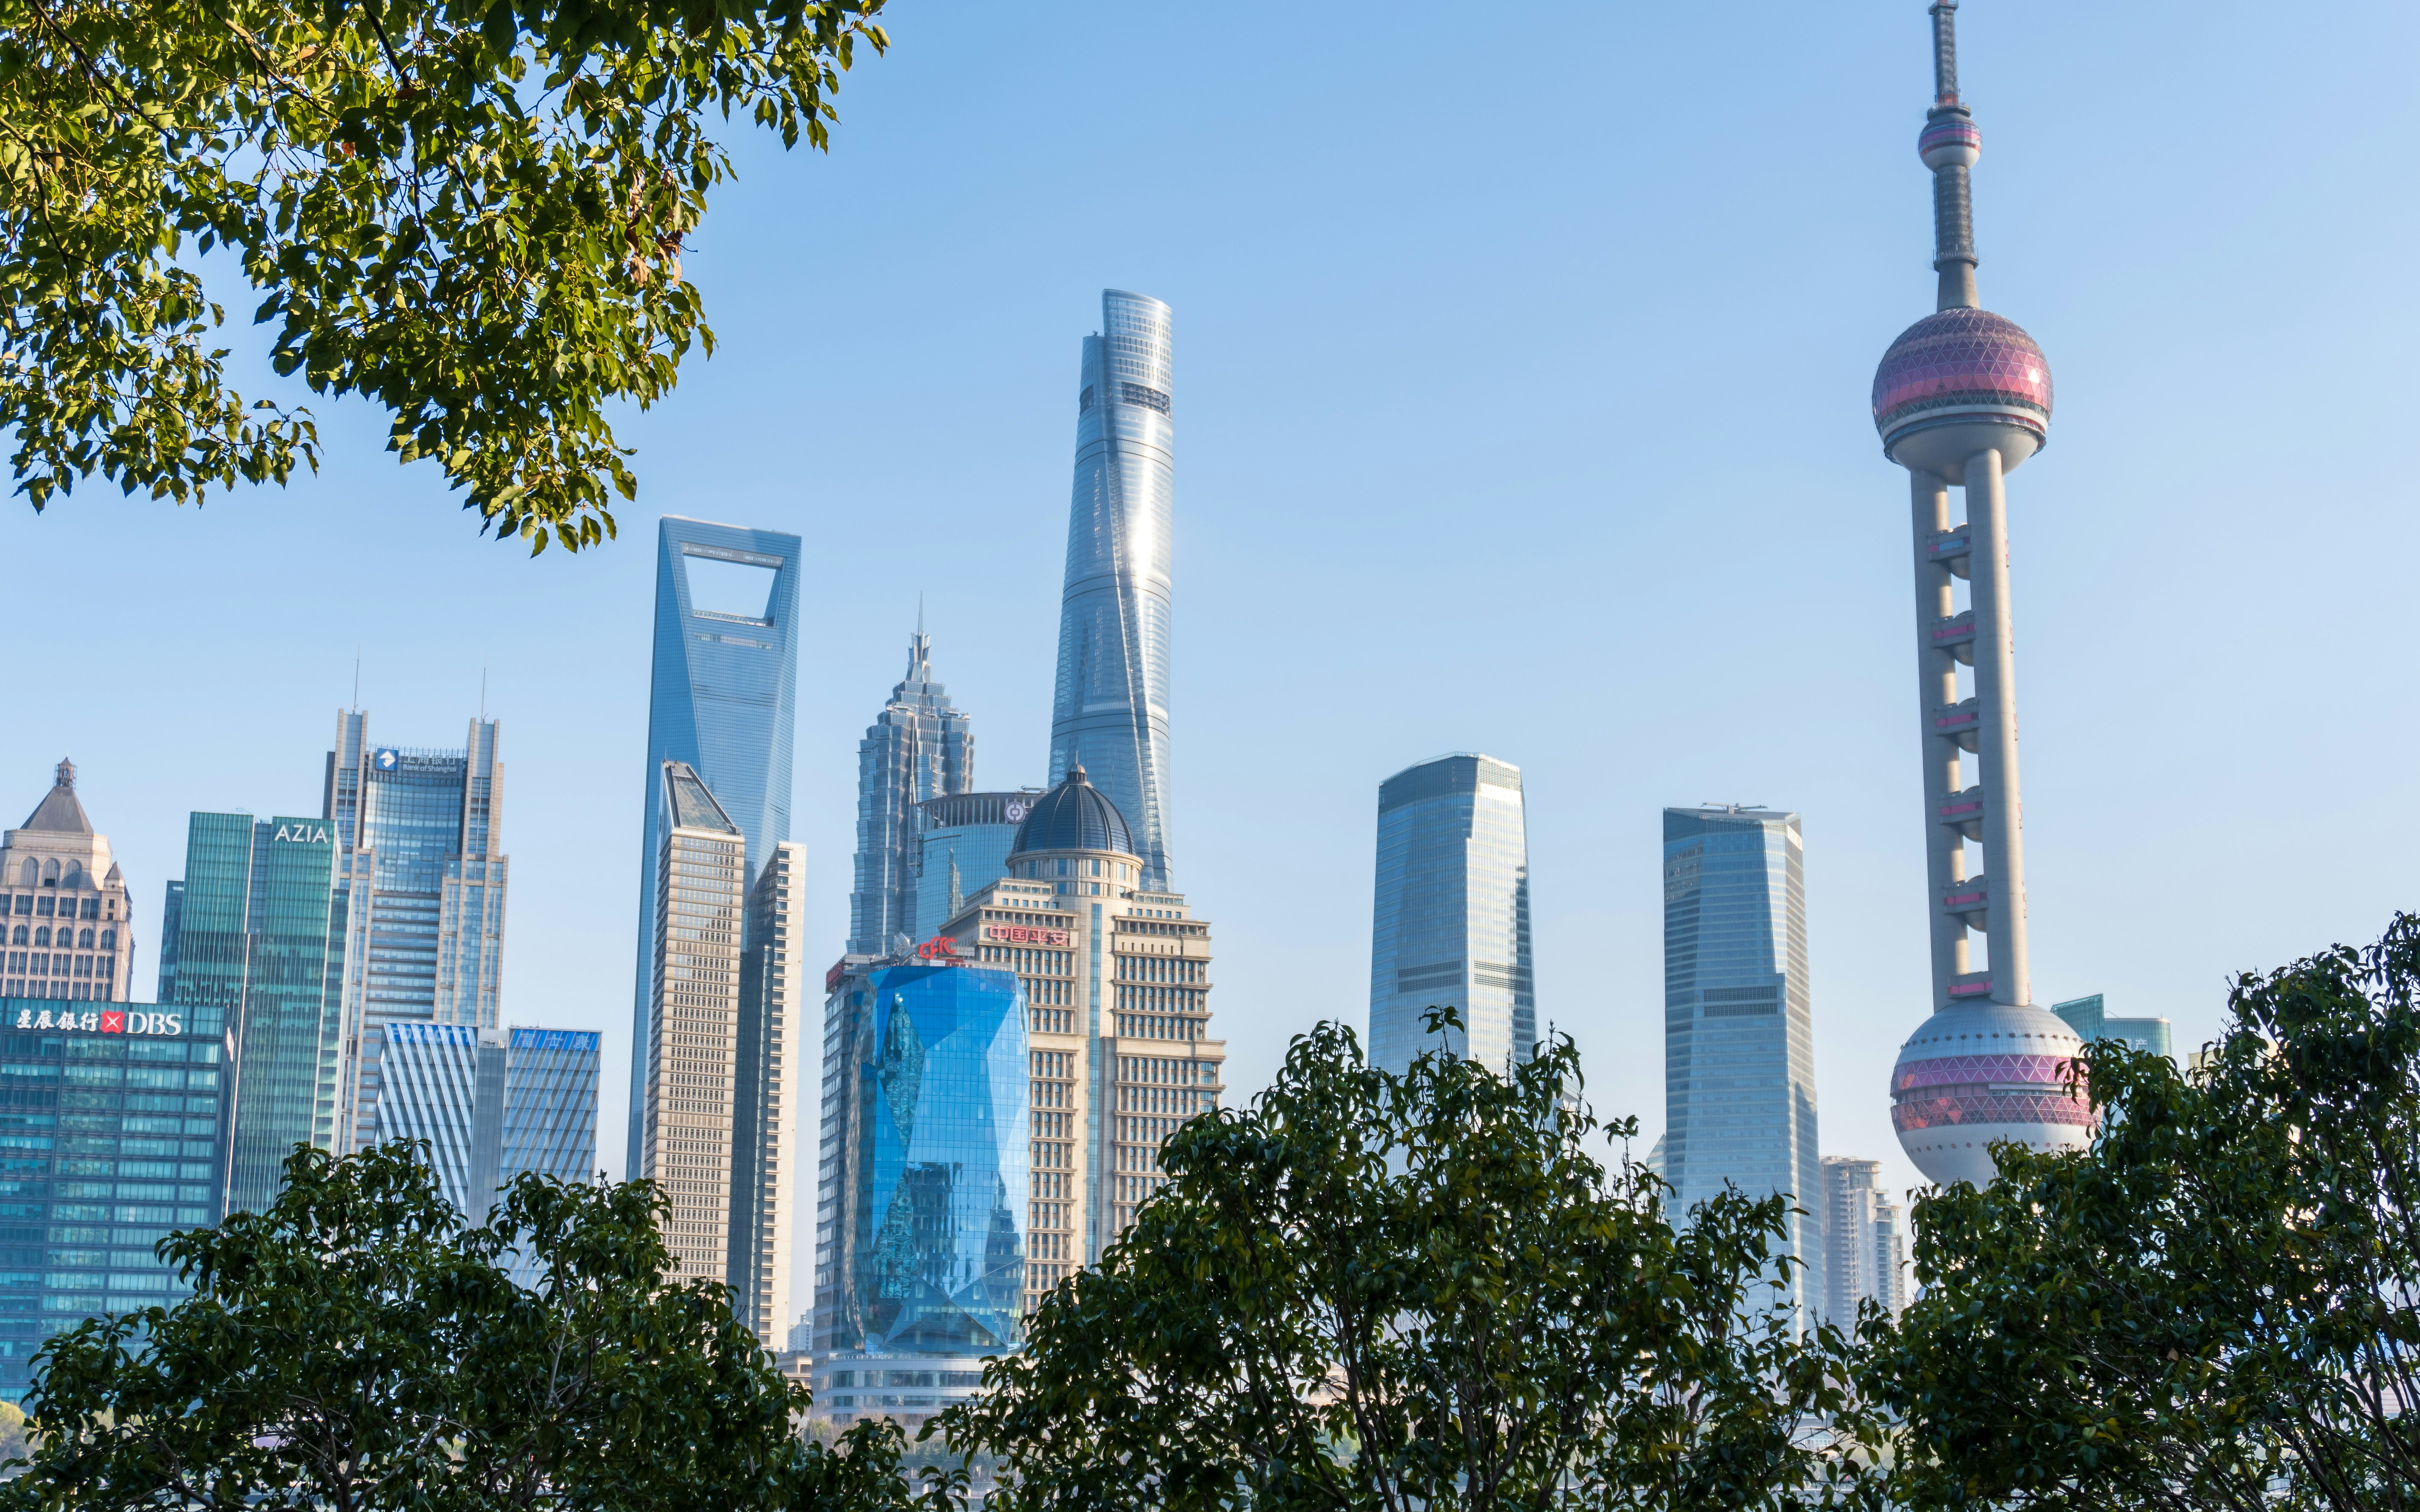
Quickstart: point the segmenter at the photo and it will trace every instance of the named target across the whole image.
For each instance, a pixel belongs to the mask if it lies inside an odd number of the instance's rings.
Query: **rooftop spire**
[[[1962,100],[1958,82],[1954,23],[1957,0],[1936,0],[1929,8],[1933,23],[1935,98],[1919,138],[1919,154],[1934,175],[1935,267],[1938,275],[1937,310],[1978,307],[1969,170],[1979,157],[1979,134]]]

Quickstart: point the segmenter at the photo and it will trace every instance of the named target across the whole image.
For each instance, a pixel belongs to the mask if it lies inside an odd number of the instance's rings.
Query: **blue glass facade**
[[[1718,1194],[1728,1182],[1755,1196],[1787,1192],[1807,1211],[1792,1217],[1788,1248],[1803,1267],[1793,1279],[1792,1304],[1819,1311],[1825,1293],[1824,1205],[1813,1072],[1801,833],[1797,815],[1727,808],[1664,810],[1667,1108],[1663,1170],[1683,1209]]]
[[[1029,1066],[1024,988],[1015,972],[985,965],[885,966],[843,981],[827,1007],[826,1179],[835,1189],[825,1211],[834,1240],[817,1281],[815,1344],[819,1409],[835,1414],[904,1403],[855,1400],[856,1386],[893,1368],[980,1372],[980,1358],[1012,1349],[1021,1340],[1030,1156]]]
[[[1159,300],[1121,290],[1104,290],[1102,332],[1084,338],[1079,383],[1076,466],[1063,586],[1048,777],[1054,787],[1079,764],[1129,821],[1150,888],[1170,887],[1168,848],[1173,505],[1172,311]]]
[[[406,1022],[382,1026],[388,1093],[379,1103],[375,1138],[380,1142],[399,1138],[425,1140],[443,1195],[473,1223],[483,1220],[498,1189],[527,1170],[581,1182],[593,1177],[599,1036],[592,1032],[534,1028],[500,1030]]]
[[[1483,755],[1458,752],[1409,767],[1380,785],[1369,1040],[1371,1063],[1401,1073],[1427,1047],[1422,1017],[1431,1006],[1456,1006],[1466,1027],[1449,1039],[1454,1052],[1499,1068],[1529,1058],[1537,1039],[1526,842],[1526,811],[1519,769]]]
[[[659,524],[648,737],[644,766],[628,1171],[641,1169],[648,1057],[658,871],[668,828],[662,806],[662,763],[675,760],[695,769],[744,838],[747,879],[752,882],[773,842],[788,839],[796,688],[798,582],[802,545],[793,534],[667,517]]]
[[[2171,1024],[2164,1017],[2117,1017],[2106,1014],[2103,995],[2093,995],[2054,1004],[2051,1011],[2071,1026],[2083,1041],[2115,1040],[2136,1049],[2175,1059]]]
[[[281,1183],[284,1163],[298,1142],[334,1149],[340,1074],[342,980],[347,931],[345,895],[334,887],[335,849],[331,825],[322,819],[194,812],[191,817],[174,951],[171,1006],[196,1035],[233,1032],[234,1057],[225,1210],[257,1211],[271,1201]]]
[[[193,1032],[188,1015],[173,1006],[0,998],[0,1398],[21,1402],[28,1386],[30,1358],[49,1335],[98,1315],[165,1304],[179,1293],[179,1283],[152,1249],[170,1231],[216,1224],[222,1214],[227,1069],[224,1036]]]
[[[1014,793],[969,793],[923,803],[923,829],[919,838],[921,860],[912,937],[919,941],[934,937],[969,899],[1007,874],[1007,858],[1014,847],[1023,813],[1041,795],[1028,791]]]

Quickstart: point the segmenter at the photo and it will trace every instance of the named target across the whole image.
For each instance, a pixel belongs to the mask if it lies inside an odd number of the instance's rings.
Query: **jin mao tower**
[[[2005,475],[2044,446],[2052,405],[2052,380],[2040,347],[2015,323],[1978,307],[1969,173],[1979,158],[1979,133],[1959,89],[1952,0],[1931,5],[1936,92],[1917,146],[1933,177],[1937,310],[1907,329],[1889,347],[1872,382],[1872,411],[1886,456],[1908,471],[1912,490],[1916,642],[1933,1014],[1904,1045],[1893,1072],[1894,1123],[1906,1152],[1931,1181],[1987,1181],[1994,1171],[1988,1146],[2005,1140],[2045,1150],[2079,1147],[2088,1134],[2088,1110],[2062,1084],[2063,1070],[2081,1045],[2071,1027],[2030,999]],[[1950,488],[1962,491],[1965,520],[1952,523]],[[1986,962],[1971,955],[1975,933],[1989,940]],[[1971,783],[1962,767],[1966,754],[1977,758]]]

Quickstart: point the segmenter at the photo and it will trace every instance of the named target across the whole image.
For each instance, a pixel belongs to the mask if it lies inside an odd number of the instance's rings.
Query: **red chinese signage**
[[[985,926],[984,936],[988,939],[1004,943],[1065,948],[1070,944],[1070,932],[1021,926]]]

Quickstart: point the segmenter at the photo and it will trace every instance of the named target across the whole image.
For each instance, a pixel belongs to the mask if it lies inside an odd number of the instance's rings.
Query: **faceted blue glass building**
[[[857,1396],[899,1373],[929,1388],[977,1385],[983,1357],[1013,1349],[1021,1340],[1030,1156],[1029,1071],[1024,988],[1014,971],[985,966],[914,964],[880,968],[829,1006],[826,1086],[836,1117],[827,1121],[825,1181],[834,1189],[826,1211],[835,1239],[818,1283],[814,1349],[819,1409],[840,1414],[910,1404]]]
[[[639,1170],[648,1057],[657,871],[667,828],[662,808],[662,763],[675,760],[694,768],[745,838],[746,882],[751,884],[775,841],[788,840],[796,688],[798,581],[802,544],[795,534],[668,517],[659,523],[649,727],[644,771],[644,828],[642,839],[628,1170]]]
[[[1728,807],[1664,810],[1667,1117],[1662,1170],[1683,1210],[1733,1185],[1754,1197],[1788,1193],[1806,1212],[1791,1215],[1787,1248],[1804,1266],[1792,1278],[1792,1304],[1820,1311],[1825,1293],[1824,1205],[1814,1081],[1801,831],[1796,814]]]
[[[1170,758],[1169,696],[1171,623],[1173,481],[1171,310],[1157,299],[1115,289],[1103,291],[1103,331],[1084,339],[1078,397],[1078,443],[1064,579],[1048,774],[1054,787],[1079,764],[1129,822],[1149,888],[1167,888]]]
[[[1424,1013],[1432,1006],[1455,1006],[1466,1027],[1445,1041],[1454,1052],[1498,1069],[1528,1059],[1537,1039],[1526,846],[1526,812],[1519,768],[1483,755],[1457,752],[1412,766],[1381,783],[1378,814],[1369,1046],[1370,1063],[1402,1073],[1421,1050],[1435,1047],[1425,1034]]]

